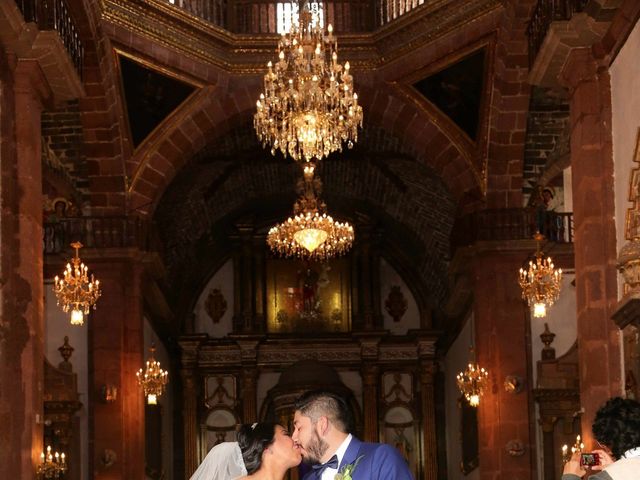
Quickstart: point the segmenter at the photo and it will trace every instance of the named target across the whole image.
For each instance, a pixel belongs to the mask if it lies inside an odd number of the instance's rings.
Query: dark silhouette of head
[[[597,441],[610,449],[613,456],[619,459],[628,450],[635,448],[640,447],[640,403],[634,400],[616,397],[609,400],[597,411],[592,428],[593,433]]]

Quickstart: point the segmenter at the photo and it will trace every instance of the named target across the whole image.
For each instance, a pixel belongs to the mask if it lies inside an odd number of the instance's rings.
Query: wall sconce
[[[507,393],[516,394],[520,393],[523,388],[523,382],[522,378],[516,375],[509,375],[505,377],[504,384],[504,388]]]
[[[105,403],[112,403],[117,400],[117,396],[118,390],[116,386],[112,385],[105,385],[107,384],[101,386],[100,393],[100,399]]]

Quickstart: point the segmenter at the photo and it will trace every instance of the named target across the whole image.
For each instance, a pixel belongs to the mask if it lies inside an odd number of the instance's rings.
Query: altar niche
[[[350,322],[351,316],[350,289],[351,283],[348,259],[340,258],[321,263],[274,259],[267,260],[267,331],[273,333],[310,332],[348,332],[351,328]]]

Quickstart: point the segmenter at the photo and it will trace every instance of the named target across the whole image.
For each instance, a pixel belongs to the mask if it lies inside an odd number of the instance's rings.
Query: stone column
[[[421,361],[419,368],[420,388],[420,402],[422,414],[423,449],[424,467],[424,480],[436,480],[438,477],[438,463],[436,431],[435,406],[435,396],[434,379],[437,368],[433,360],[425,359]]]
[[[259,337],[246,337],[236,339],[241,351],[242,371],[241,381],[242,383],[242,412],[243,416],[242,423],[251,423],[256,422],[258,417],[257,398],[257,382],[258,378],[257,361],[257,350],[259,342]]]
[[[143,332],[143,319],[141,285],[143,267],[139,252],[131,250],[106,249],[99,251],[82,250],[81,255],[102,285],[102,298],[98,301],[97,308],[86,321],[89,329],[89,349],[92,368],[91,390],[98,393],[103,385],[115,385],[118,389],[117,402],[109,403],[91,402],[90,417],[93,434],[92,466],[94,479],[143,479],[145,460],[144,417],[144,396],[137,382],[136,372],[143,366],[145,359]]]
[[[563,70],[562,79],[569,88],[570,99],[572,190],[573,190],[577,319],[581,406],[586,410],[580,419],[586,446],[591,447],[591,427],[596,411],[608,398],[622,394],[620,332],[611,318],[617,307],[616,241],[611,123],[612,124],[610,81],[609,72],[597,64],[589,47],[572,50]]]
[[[478,407],[479,461],[480,476],[481,480],[500,478],[533,478],[532,448],[535,441],[531,436],[530,423],[534,417],[528,406],[533,403],[528,386],[518,395],[508,394],[502,386],[506,376],[511,375],[527,378],[528,366],[527,313],[518,282],[518,270],[535,249],[534,242],[524,242],[520,245],[513,241],[504,244],[497,242],[482,249],[477,248],[474,264],[474,313],[477,362],[489,371],[489,385]],[[511,454],[507,453],[507,444],[519,446],[511,449]]]
[[[0,190],[1,196],[0,241],[0,297],[2,301],[0,312],[0,419],[3,431],[0,442],[0,463],[4,478],[34,479],[35,467],[42,449],[44,342],[42,214],[41,145],[41,113],[43,102],[51,98],[51,92],[37,62],[33,60],[17,60],[0,50]]]

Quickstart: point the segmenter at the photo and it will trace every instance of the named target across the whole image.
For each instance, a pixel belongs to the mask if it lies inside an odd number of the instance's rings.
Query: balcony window
[[[299,23],[299,5],[295,2],[277,2],[277,31],[280,35],[290,31],[292,23]],[[312,2],[314,1],[308,3],[309,6],[313,15],[313,25],[315,26],[318,21],[321,28],[324,28],[324,13],[323,2]]]

